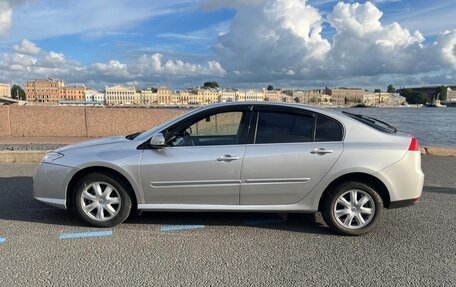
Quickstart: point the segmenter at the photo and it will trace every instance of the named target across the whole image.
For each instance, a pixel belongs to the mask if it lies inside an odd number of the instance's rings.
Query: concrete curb
[[[33,150],[35,151],[0,151],[0,163],[35,163],[39,162],[44,155],[50,151],[39,151]]]
[[[421,149],[421,153],[425,155],[438,156],[456,156],[456,148],[438,147],[422,147]]]
[[[15,150],[11,151],[4,150],[0,150],[0,163],[38,163],[41,159],[49,150],[33,150],[19,151]],[[421,147],[420,151],[422,155],[437,156],[456,156],[456,148],[432,147]]]

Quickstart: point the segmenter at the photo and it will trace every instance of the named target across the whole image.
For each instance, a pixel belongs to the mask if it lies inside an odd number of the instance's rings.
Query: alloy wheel
[[[368,225],[374,217],[376,208],[375,203],[373,199],[367,192],[357,189],[353,189],[346,192],[339,196],[336,201],[333,208],[334,216],[338,224],[348,229],[359,229],[364,227]]]
[[[107,221],[113,218],[118,214],[121,209],[121,203],[122,205],[120,194],[111,184],[104,182],[94,182],[86,186],[82,192],[81,197],[81,206],[83,211],[86,215],[92,219],[99,221]]]

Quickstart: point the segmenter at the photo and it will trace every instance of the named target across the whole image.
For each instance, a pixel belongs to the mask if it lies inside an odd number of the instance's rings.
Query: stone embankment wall
[[[149,129],[169,119],[178,116],[187,110],[169,109],[125,108],[76,107],[24,106],[19,106],[11,105],[9,106],[0,106],[0,136],[27,137],[50,137],[54,136],[63,137],[98,137],[114,135],[123,135],[137,131]]]

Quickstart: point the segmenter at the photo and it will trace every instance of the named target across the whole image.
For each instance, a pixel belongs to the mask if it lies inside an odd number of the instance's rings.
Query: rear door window
[[[295,113],[289,113],[265,111],[260,111],[258,118],[257,130],[255,143],[259,144],[276,143],[313,142],[314,117]]]

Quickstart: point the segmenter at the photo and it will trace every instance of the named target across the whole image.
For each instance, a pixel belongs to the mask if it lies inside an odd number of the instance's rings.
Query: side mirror
[[[166,146],[166,143],[164,135],[161,133],[156,133],[158,134],[154,134],[152,138],[150,140],[150,146],[154,147],[155,148],[162,148]]]

